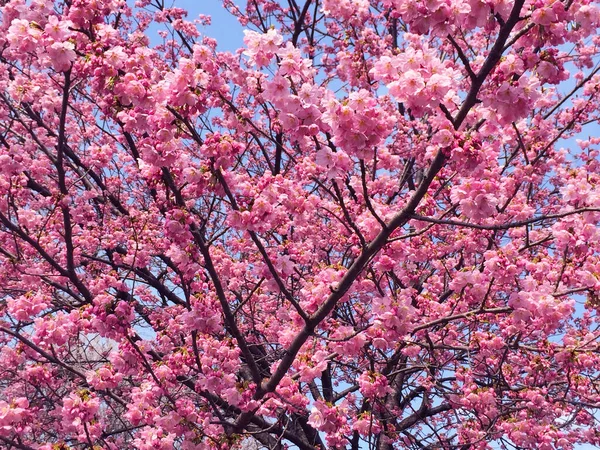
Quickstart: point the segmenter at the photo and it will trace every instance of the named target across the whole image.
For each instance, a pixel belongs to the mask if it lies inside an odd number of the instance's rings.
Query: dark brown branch
[[[472,69],[469,61],[467,57],[460,46],[450,34],[448,34],[447,37],[456,51],[459,58],[463,64],[468,75],[472,82],[476,82],[477,76]]]
[[[435,224],[450,225],[483,230],[505,230],[519,227],[546,220],[556,219],[587,212],[600,212],[600,208],[587,207],[560,213],[546,215],[525,220],[501,224],[489,225],[484,225],[446,219],[438,219],[412,213],[411,218],[416,220]]]
[[[477,96],[479,91],[487,77],[491,72],[500,59],[504,50],[504,46],[514,26],[518,23],[521,10],[525,0],[516,0],[510,15],[507,21],[500,29],[497,39],[481,68],[477,74],[475,79],[472,83],[466,98],[459,111],[454,119],[454,123],[455,129],[459,129],[471,109],[477,103]]]

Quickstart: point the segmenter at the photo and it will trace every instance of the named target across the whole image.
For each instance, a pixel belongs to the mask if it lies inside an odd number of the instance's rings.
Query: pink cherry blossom
[[[70,67],[76,55],[74,50],[75,48],[74,44],[70,42],[55,42],[49,46],[47,50],[53,66],[55,70],[63,72],[69,70]]]
[[[598,3],[585,0],[355,0],[222,2],[222,12],[240,23],[243,38],[228,51],[211,36],[210,18],[172,4],[147,0],[3,0],[0,11],[0,447],[49,450],[72,448],[217,450],[270,448],[329,449],[565,449],[600,445],[598,425],[600,398],[600,140],[594,128],[600,119],[600,17]],[[219,13],[212,24],[235,35]]]

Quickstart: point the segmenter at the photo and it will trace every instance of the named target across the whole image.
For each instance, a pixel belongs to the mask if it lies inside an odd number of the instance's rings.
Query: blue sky
[[[175,6],[185,9],[189,12],[188,20],[194,20],[200,13],[212,16],[212,25],[201,30],[204,35],[214,38],[218,41],[218,49],[223,51],[228,50],[232,52],[243,46],[243,29],[237,20],[232,16],[223,8],[221,0],[175,0]]]

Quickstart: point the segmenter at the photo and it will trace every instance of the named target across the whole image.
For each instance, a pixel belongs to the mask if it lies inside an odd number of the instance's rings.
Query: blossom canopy
[[[189,18],[185,10],[160,0],[4,0],[0,9],[0,447],[10,449],[128,449],[151,450],[301,449],[574,449],[580,444],[600,445],[600,137],[595,136],[600,112],[600,11],[597,2],[576,0],[253,0],[239,6],[228,0],[222,6],[245,27],[242,48],[223,52],[205,31],[210,17]]]

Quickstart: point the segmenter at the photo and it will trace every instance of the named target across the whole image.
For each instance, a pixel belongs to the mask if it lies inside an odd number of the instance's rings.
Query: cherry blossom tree
[[[586,0],[253,0],[244,6],[225,0],[223,5],[245,28],[244,46],[234,53],[217,51],[216,41],[203,34],[210,17],[188,18],[184,10],[160,0],[2,0],[0,20],[0,447],[8,449],[340,449],[571,449],[582,443],[600,445],[600,230],[600,138],[593,136],[600,113],[600,5]]]

